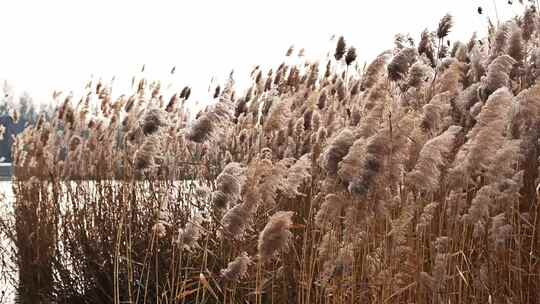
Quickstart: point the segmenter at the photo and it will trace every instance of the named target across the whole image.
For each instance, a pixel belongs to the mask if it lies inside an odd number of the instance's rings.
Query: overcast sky
[[[266,1],[204,0],[182,1],[129,1],[107,0],[79,1],[75,0],[55,1],[0,0],[0,79],[6,79],[19,90],[28,90],[32,95],[42,98],[55,90],[80,90],[91,75],[108,79],[114,76],[125,84],[146,63],[146,72],[149,77],[173,82],[179,88],[185,85],[193,86],[196,97],[204,99],[211,76],[223,81],[233,67],[240,82],[252,67],[259,64],[265,68],[275,67],[283,61],[285,52],[291,44],[306,49],[307,58],[320,58],[330,50],[329,39],[332,34],[343,35],[348,43],[356,46],[360,61],[370,61],[376,54],[391,47],[395,33],[410,33],[417,40],[423,28],[435,29],[440,18],[447,12],[455,16],[455,26],[449,39],[467,40],[474,31],[485,33],[488,15],[495,20],[494,1],[482,0],[399,0],[313,1],[278,0]],[[509,7],[506,0],[496,0],[501,20],[522,11],[519,3]],[[168,71],[176,65],[176,75],[171,80]],[[483,6],[485,14],[478,15],[477,6]]]

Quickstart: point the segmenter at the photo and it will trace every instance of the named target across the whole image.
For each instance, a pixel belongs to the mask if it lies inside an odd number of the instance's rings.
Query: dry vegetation
[[[13,153],[17,172],[13,184],[16,200],[13,217],[3,220],[3,231],[15,244],[11,256],[20,274],[16,281],[19,302],[94,303],[540,303],[540,207],[537,194],[540,148],[540,55],[540,20],[533,6],[523,16],[491,28],[487,39],[446,43],[453,19],[445,15],[435,32],[424,31],[418,44],[404,36],[397,36],[395,49],[383,52],[364,69],[357,68],[355,50],[340,37],[335,51],[322,63],[283,64],[270,72],[254,68],[252,86],[244,93],[236,92],[232,78],[215,92],[215,102],[190,121],[185,108],[189,87],[171,97],[162,95],[159,82],[138,81],[135,92],[112,101],[107,83],[90,83],[88,97],[76,102],[66,97],[52,120],[41,120],[18,137]]]

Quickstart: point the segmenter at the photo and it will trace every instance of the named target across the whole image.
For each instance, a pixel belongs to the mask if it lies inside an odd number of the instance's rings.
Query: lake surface
[[[11,181],[0,181],[0,195],[1,193],[4,197],[5,196],[7,202],[2,202],[2,207],[4,207],[4,204],[10,202],[12,202],[14,198],[12,188]]]

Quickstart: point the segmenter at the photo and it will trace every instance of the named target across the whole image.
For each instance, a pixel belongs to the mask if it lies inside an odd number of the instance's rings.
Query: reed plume
[[[338,40],[334,54],[334,58],[338,61],[342,59],[345,54],[346,50],[346,44],[343,36],[339,36]]]
[[[370,63],[363,78],[362,77],[362,82],[360,87],[362,91],[369,89],[377,83],[384,73],[386,68],[387,62],[391,53],[386,51],[376,57],[374,61]]]
[[[332,139],[332,142],[324,153],[323,158],[323,163],[326,170],[331,174],[336,174],[338,171],[338,165],[341,160],[347,155],[349,149],[352,145],[354,140],[354,135],[349,129],[345,129]]]
[[[437,30],[437,36],[440,40],[441,39],[445,38],[450,32],[453,25],[453,19],[451,15],[450,14],[446,14],[440,21]]]
[[[176,244],[182,248],[190,250],[194,248],[198,245],[197,242],[201,236],[203,232],[201,225],[202,221],[203,221],[202,217],[195,215],[192,220],[187,223],[184,228],[179,229],[178,235],[176,240]]]
[[[292,221],[293,212],[289,211],[279,211],[270,217],[268,222],[259,235],[258,244],[258,248],[259,258],[264,262],[269,260],[274,257],[277,252],[283,250],[287,250],[289,247],[289,243],[292,237],[290,230],[293,222]]]
[[[450,153],[454,150],[456,141],[459,135],[462,131],[462,127],[456,126],[451,126],[442,134],[426,142],[420,152],[420,155],[414,170],[407,174],[407,178],[410,184],[416,187],[433,192],[438,191],[442,172],[447,164]]]
[[[353,62],[355,61],[357,56],[356,54],[356,50],[355,48],[351,46],[347,51],[346,55],[345,56],[345,61],[347,66],[348,66]]]
[[[245,277],[249,266],[252,262],[250,258],[246,252],[242,252],[242,254],[234,259],[233,261],[229,263],[226,269],[221,269],[221,276],[229,281],[237,281]]]
[[[487,76],[483,80],[479,92],[483,100],[487,100],[490,95],[498,89],[502,87],[510,87],[510,73],[513,67],[516,62],[513,58],[507,55],[501,55],[491,62],[488,68]]]
[[[388,65],[387,70],[389,79],[393,81],[397,81],[403,79],[407,76],[409,69],[416,60],[418,55],[418,52],[416,48],[405,48],[400,51],[391,61]]]

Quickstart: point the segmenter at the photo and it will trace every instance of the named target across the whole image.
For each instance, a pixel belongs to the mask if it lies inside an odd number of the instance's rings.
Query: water
[[[2,194],[6,198],[2,203],[2,207],[3,207],[8,203],[13,202],[14,197],[13,194],[11,183],[11,181],[7,180],[9,181],[0,181],[0,194]]]
[[[0,163],[0,181],[9,181],[11,180],[12,172],[13,168],[11,163]]]

